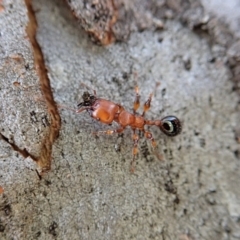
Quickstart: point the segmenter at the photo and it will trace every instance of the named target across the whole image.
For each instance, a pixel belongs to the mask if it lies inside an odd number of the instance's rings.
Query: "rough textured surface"
[[[1,159],[0,180],[5,192],[0,196],[0,238],[6,239],[171,239],[240,239],[239,164],[239,145],[236,141],[235,136],[239,121],[239,99],[230,80],[232,76],[225,64],[225,59],[210,48],[206,39],[195,34],[175,20],[167,20],[164,32],[150,31],[132,33],[128,42],[114,45],[105,48],[94,45],[88,38],[84,32],[77,29],[77,24],[63,2],[42,0],[33,2],[39,24],[38,39],[45,58],[54,95],[57,102],[74,108],[81,99],[81,95],[85,89],[81,85],[81,81],[97,90],[98,95],[122,104],[130,110],[134,100],[134,88],[137,80],[144,101],[155,88],[157,80],[162,83],[156,91],[148,117],[154,119],[173,113],[183,120],[184,125],[182,134],[172,140],[164,136],[156,128],[151,128],[158,145],[157,151],[164,156],[164,161],[159,161],[153,153],[149,142],[143,139],[140,143],[135,174],[129,173],[132,146],[131,131],[127,129],[123,136],[106,136],[94,137],[91,132],[117,127],[103,125],[92,120],[86,112],[78,115],[65,109],[61,110],[62,126],[60,136],[53,148],[53,169],[40,182],[30,161],[23,161],[4,143],[1,149]],[[134,79],[134,72],[138,73],[138,80]],[[213,62],[213,54],[218,55]]]
[[[234,32],[234,35],[239,38],[240,36],[240,30],[239,26],[240,18],[240,2],[235,0],[223,1],[213,0],[209,1],[205,0],[201,0],[202,3],[204,7],[205,7],[207,11],[212,13],[216,16],[223,21],[228,24],[232,32]]]
[[[76,0],[67,1],[74,14],[79,21],[79,25],[88,32],[94,41],[103,45],[107,45],[115,41],[126,41],[132,32],[141,31],[148,29],[163,29],[163,24],[160,18],[166,17],[165,11],[164,11],[167,6],[166,1],[162,1],[122,0],[115,1],[111,0],[101,0],[97,1],[93,0],[86,1]]]
[[[71,1],[66,1],[69,5],[73,13],[80,22],[80,25],[91,35],[93,40],[103,45],[107,45],[115,41],[115,37],[113,32],[112,27],[115,23],[117,19],[117,13],[114,2],[113,0],[107,0],[94,1],[96,0],[88,1],[73,1],[69,0]]]
[[[0,77],[1,81],[0,86],[0,111],[1,115],[0,130],[0,134],[8,141],[23,151],[24,158],[30,154],[35,157],[40,156],[42,141],[49,131],[49,116],[44,105],[44,104],[37,102],[37,99],[42,98],[38,77],[35,70],[32,47],[27,36],[26,29],[28,21],[27,12],[24,4],[22,1],[18,1],[13,4],[12,1],[4,1],[4,9],[1,13],[0,24],[1,33],[0,38]]]

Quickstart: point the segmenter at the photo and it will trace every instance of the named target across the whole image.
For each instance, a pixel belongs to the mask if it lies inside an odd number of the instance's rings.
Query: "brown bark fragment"
[[[73,13],[80,21],[82,26],[88,33],[94,41],[99,43],[102,45],[108,45],[115,41],[115,37],[113,32],[112,27],[115,23],[117,19],[117,12],[115,8],[114,1],[112,0],[93,0],[89,1],[85,1],[84,3],[78,3],[82,5],[82,11],[78,12],[72,7],[68,1]]]
[[[58,137],[61,124],[61,121],[57,106],[53,98],[53,95],[51,90],[50,81],[47,75],[47,71],[45,67],[43,55],[40,47],[36,39],[37,22],[35,16],[31,3],[31,0],[24,0],[27,7],[28,12],[29,22],[26,31],[33,48],[33,52],[34,56],[35,66],[39,76],[41,89],[46,101],[48,111],[51,117],[51,123],[49,133],[49,135],[43,140],[41,152],[41,156],[37,160],[38,165],[43,173],[51,169],[51,162],[52,146],[56,138]]]

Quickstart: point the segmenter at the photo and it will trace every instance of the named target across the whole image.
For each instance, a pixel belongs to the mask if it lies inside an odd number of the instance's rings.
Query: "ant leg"
[[[135,164],[134,166],[135,160],[135,156],[137,155],[138,151],[138,146],[139,136],[134,132],[136,132],[134,128],[133,132],[133,136],[132,137],[134,145],[133,148],[133,159],[132,157],[130,172],[133,173],[134,173],[135,169]]]
[[[144,110],[142,114],[142,117],[144,117],[145,113],[149,110],[151,106],[151,102],[153,94],[152,92],[149,96],[148,100],[144,103]]]
[[[146,112],[150,109],[151,105],[151,103],[153,94],[152,92],[149,96],[148,100],[145,102],[144,106],[144,110],[142,114],[142,117],[144,117]],[[154,94],[156,94],[156,90],[160,84],[160,82],[157,82],[156,85],[154,92]]]
[[[152,135],[152,133],[144,130],[143,129],[145,137],[150,140],[151,140],[152,148],[153,146],[154,153],[157,157],[159,160],[163,160],[163,156],[158,153],[157,152],[155,149],[157,145],[155,140]]]
[[[112,135],[112,134],[116,133],[120,134],[119,133],[123,132],[124,128],[123,127],[118,129],[112,130],[100,131],[92,133],[95,135],[98,135],[99,133],[102,134]]]
[[[152,147],[155,148],[156,146],[156,142],[152,135],[152,133],[144,130],[143,129],[145,137],[150,140],[151,140]]]
[[[136,112],[140,105],[140,100],[139,89],[137,85],[135,88],[135,94],[136,92],[134,103],[133,109],[133,113],[136,114]]]

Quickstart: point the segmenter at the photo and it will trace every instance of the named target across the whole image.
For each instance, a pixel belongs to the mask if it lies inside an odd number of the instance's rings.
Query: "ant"
[[[80,113],[86,110],[91,117],[101,122],[106,124],[110,124],[114,121],[119,124],[119,128],[112,130],[100,131],[95,134],[100,133],[110,135],[116,133],[122,133],[127,126],[131,127],[133,131],[133,158],[131,162],[131,172],[134,172],[134,166],[135,157],[138,152],[138,146],[139,136],[136,132],[136,130],[142,131],[145,137],[150,140],[154,149],[156,146],[156,142],[153,137],[151,132],[145,130],[144,128],[146,125],[151,126],[155,125],[166,135],[172,137],[178,135],[181,131],[181,124],[180,120],[176,117],[171,115],[165,117],[160,120],[153,120],[153,121],[145,119],[145,114],[150,108],[153,94],[151,93],[148,99],[144,104],[144,109],[141,115],[137,114],[137,111],[140,105],[140,100],[139,89],[137,86],[135,89],[135,98],[133,106],[133,113],[127,111],[124,107],[109,100],[97,97],[95,89],[93,90],[94,94],[91,94],[87,91],[84,92],[82,96],[83,101],[77,105],[78,107],[77,113]]]

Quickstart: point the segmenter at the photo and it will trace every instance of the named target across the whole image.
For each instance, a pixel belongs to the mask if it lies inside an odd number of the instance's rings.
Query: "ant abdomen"
[[[161,131],[166,135],[172,137],[177,135],[181,132],[182,126],[180,121],[177,117],[173,116],[167,116],[161,119],[161,123],[157,126],[159,126]]]

